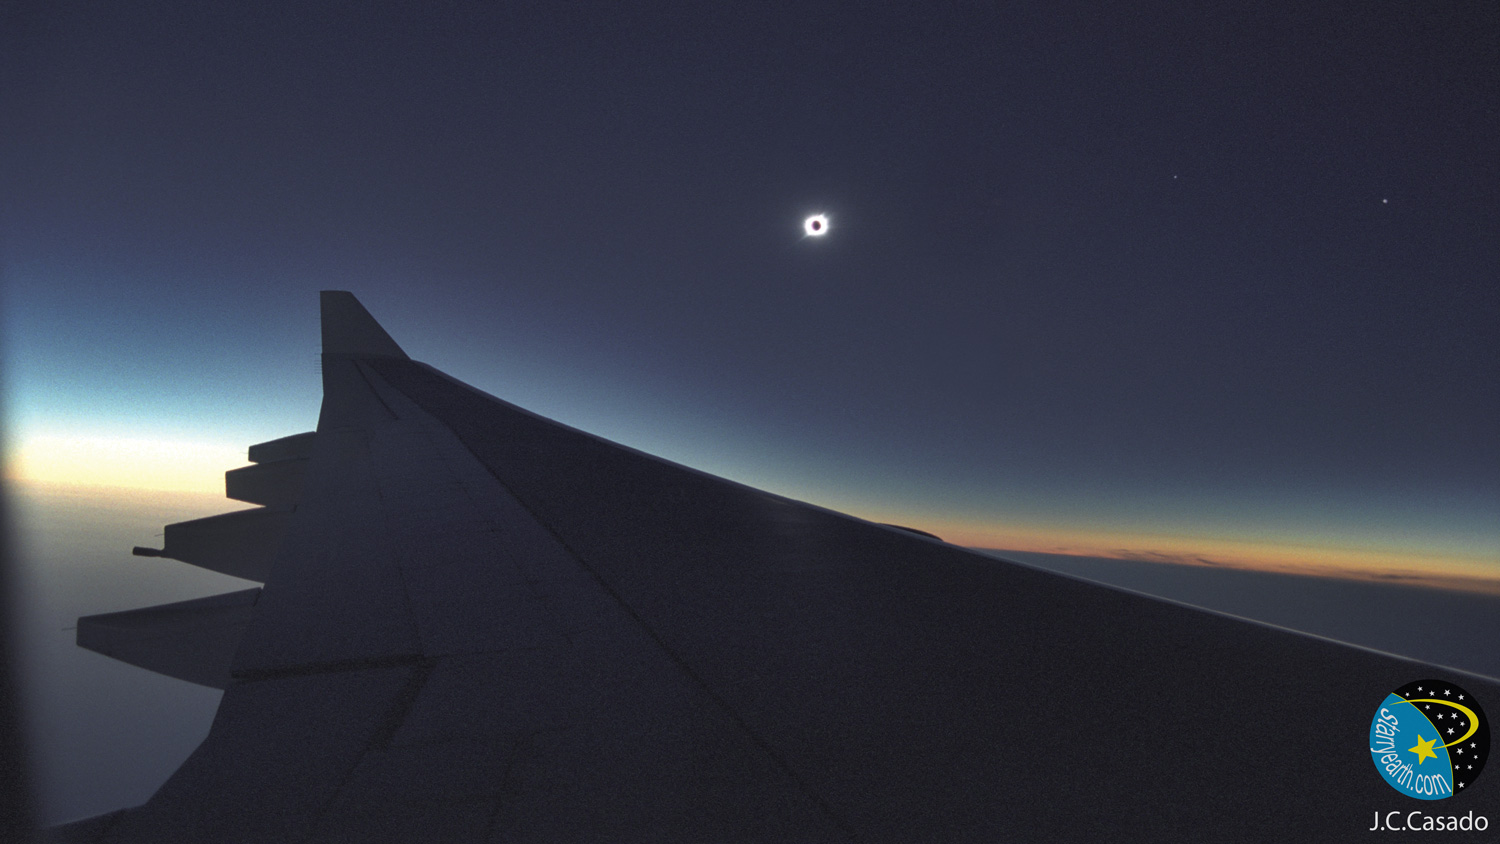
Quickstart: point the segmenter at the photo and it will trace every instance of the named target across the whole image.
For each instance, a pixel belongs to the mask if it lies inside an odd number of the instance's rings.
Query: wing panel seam
[[[453,435],[474,460],[522,507],[534,522],[546,531],[552,538],[626,613],[696,687],[719,707],[767,757],[789,777],[849,840],[858,844],[862,840],[855,831],[809,783],[802,778],[786,759],[747,722],[742,715],[711,687],[601,575],[519,494],[497,474],[493,468],[476,454],[462,434],[428,411],[418,399],[377,373],[383,382],[404,396]]]

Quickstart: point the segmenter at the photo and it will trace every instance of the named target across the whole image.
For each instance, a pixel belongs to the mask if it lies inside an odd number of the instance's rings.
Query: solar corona
[[[804,231],[806,236],[815,237],[820,237],[826,235],[828,228],[828,222],[826,214],[817,214],[807,218],[804,222]]]

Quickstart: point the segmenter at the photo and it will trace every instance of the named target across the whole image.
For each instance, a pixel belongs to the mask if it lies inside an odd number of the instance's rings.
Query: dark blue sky
[[[1356,551],[1392,564],[1500,569],[1500,10],[1492,3],[1324,3],[1275,9],[1156,3],[1153,9],[1056,3],[844,8],[807,3],[638,9],[625,4],[144,2],[27,4],[4,13],[0,196],[11,452],[90,437],[246,444],[312,427],[317,407],[315,290],[352,289],[409,352],[499,396],[640,448],[830,506],[926,526],[972,544],[1088,553],[1195,554],[1237,563],[1349,562]],[[831,219],[827,238],[802,239],[801,218],[821,210]]]

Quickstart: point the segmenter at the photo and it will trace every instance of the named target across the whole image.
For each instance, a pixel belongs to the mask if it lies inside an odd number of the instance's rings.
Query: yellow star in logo
[[[1437,754],[1433,750],[1436,738],[1429,740],[1423,740],[1419,735],[1417,745],[1409,750],[1417,754],[1419,765],[1429,757],[1436,758]]]

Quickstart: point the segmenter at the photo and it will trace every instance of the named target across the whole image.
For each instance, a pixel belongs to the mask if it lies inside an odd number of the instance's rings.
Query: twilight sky
[[[6,11],[0,25],[0,230],[8,474],[13,479],[140,489],[215,490],[248,444],[312,428],[317,414],[317,289],[351,289],[410,354],[500,397],[614,440],[798,498],[989,547],[1280,568],[1350,569],[1500,576],[1500,13],[1495,3],[1154,5],[986,4],[836,9],[818,4],[619,4],[195,2],[57,3]],[[829,235],[804,239],[802,218],[826,212]]]

